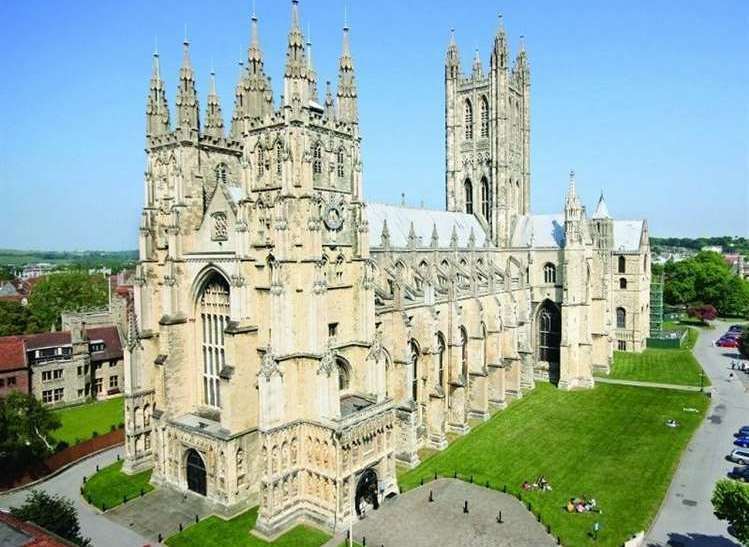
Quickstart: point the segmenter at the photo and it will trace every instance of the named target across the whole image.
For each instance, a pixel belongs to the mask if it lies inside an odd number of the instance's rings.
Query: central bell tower
[[[530,123],[529,110],[530,88],[530,70],[523,42],[513,64],[509,66],[506,33],[500,17],[500,25],[495,37],[488,74],[484,72],[478,51],[476,51],[470,74],[466,75],[461,72],[459,51],[453,32],[447,51],[445,69],[446,203],[448,211],[466,212],[476,216],[490,235],[495,246],[508,246],[516,216],[528,214],[530,199]]]

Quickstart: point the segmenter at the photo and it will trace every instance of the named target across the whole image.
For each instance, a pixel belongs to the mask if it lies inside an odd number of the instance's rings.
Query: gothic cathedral
[[[332,530],[344,530],[357,515],[398,491],[395,462],[416,466],[420,447],[446,448],[448,432],[467,434],[470,420],[485,420],[542,381],[565,389],[593,387],[593,371],[608,372],[614,350],[642,351],[649,329],[650,256],[646,221],[612,219],[602,196],[590,217],[578,199],[572,173],[561,214],[530,214],[530,65],[523,46],[511,61],[504,27],[497,30],[487,73],[477,53],[470,74],[462,72],[456,39],[451,38],[445,62],[446,211],[365,202],[363,191],[357,87],[348,28],[344,28],[336,89],[319,90],[310,47],[301,30],[298,0],[292,0],[282,95],[277,105],[260,46],[257,18],[253,15],[251,44],[237,84],[230,127],[226,127],[212,73],[205,111],[200,111],[188,42],[184,51],[172,120],[160,71],[158,54],[154,54],[147,106],[147,157],[135,296],[130,308],[126,366],[126,472],[153,468],[152,482],[206,498],[225,516],[261,505],[254,534],[271,540],[302,520]]]

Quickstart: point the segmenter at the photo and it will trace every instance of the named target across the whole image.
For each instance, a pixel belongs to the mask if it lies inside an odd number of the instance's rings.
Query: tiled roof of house
[[[71,339],[70,332],[66,331],[60,331],[58,332],[48,332],[24,336],[27,350],[41,349],[41,348],[65,346],[71,344]]]
[[[10,547],[66,547],[73,546],[74,544],[30,522],[24,521],[13,516],[3,511],[0,511],[0,545]]]
[[[104,342],[106,348],[102,351],[91,353],[91,358],[93,362],[116,359],[121,359],[123,356],[122,346],[117,328],[112,325],[107,327],[100,327],[87,329],[86,332],[90,342],[94,342],[100,340]]]
[[[24,348],[24,340],[22,336],[8,336],[0,338],[0,371],[7,371],[21,369],[27,366],[26,354]]]

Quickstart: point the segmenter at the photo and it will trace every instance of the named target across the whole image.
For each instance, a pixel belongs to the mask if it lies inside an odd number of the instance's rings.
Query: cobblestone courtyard
[[[354,539],[360,543],[365,536],[367,545],[392,547],[399,546],[419,547],[448,546],[469,546],[476,547],[493,546],[536,547],[557,545],[555,541],[517,499],[509,495],[458,480],[440,479],[384,502],[378,511],[369,511],[363,520],[358,521],[354,528]],[[470,510],[467,514],[462,511],[466,499]],[[503,524],[497,522],[498,511],[502,511]],[[431,490],[433,494],[434,502],[428,501]],[[339,536],[328,544],[333,545]]]

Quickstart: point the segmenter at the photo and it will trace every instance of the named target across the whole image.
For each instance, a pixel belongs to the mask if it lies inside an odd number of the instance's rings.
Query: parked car
[[[749,436],[749,425],[745,425],[745,426],[740,427],[738,431],[737,436]]]
[[[749,464],[749,449],[743,448],[736,448],[729,454],[728,459],[734,462],[742,465]]]
[[[740,436],[735,439],[734,444],[736,446],[744,448],[749,448],[749,436]]]
[[[730,348],[734,348],[738,347],[738,343],[736,340],[732,339],[726,339],[720,338],[716,343],[717,346],[722,347]]]
[[[744,482],[749,482],[749,466],[738,466],[733,468],[733,470],[728,473],[729,478]]]
[[[740,333],[744,331],[744,327],[740,325],[731,325],[728,330],[730,332],[736,332]]]

